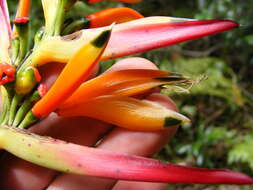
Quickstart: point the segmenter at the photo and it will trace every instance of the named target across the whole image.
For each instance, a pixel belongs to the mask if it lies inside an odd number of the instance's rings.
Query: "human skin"
[[[167,144],[176,131],[177,127],[171,127],[162,131],[152,132],[143,132],[131,131],[113,126],[109,124],[96,120],[84,117],[68,118],[63,118],[59,117],[55,114],[51,114],[48,118],[37,124],[30,129],[33,132],[43,135],[49,136],[85,146],[92,146],[100,141],[96,148],[106,149],[111,151],[147,157],[152,155],[157,152],[166,144]],[[9,154],[5,153],[0,165],[1,169],[0,173],[1,177],[1,189],[16,190],[40,190],[44,189],[51,190],[133,190],[145,189],[154,190],[166,190],[167,184],[158,183],[136,182],[131,182],[118,180],[106,179],[94,177],[69,174],[64,174],[32,164],[17,158]],[[106,72],[128,69],[158,69],[155,65],[146,59],[140,58],[128,58],[118,62]],[[41,67],[41,73],[45,83],[50,86],[53,82],[62,68],[61,64],[51,64]],[[153,91],[141,97],[153,101],[173,110],[178,110],[171,99]],[[95,69],[93,77],[97,71]]]

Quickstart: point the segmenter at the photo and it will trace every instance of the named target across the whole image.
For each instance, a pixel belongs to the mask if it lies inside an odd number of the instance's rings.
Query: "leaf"
[[[193,58],[185,59],[181,58],[176,60],[172,64],[164,63],[167,65],[159,65],[165,70],[176,71],[186,76],[193,78],[198,78],[203,75],[207,77],[207,79],[202,81],[194,86],[190,90],[191,95],[195,94],[199,94],[210,95],[220,97],[225,99],[233,104],[235,103],[238,105],[243,105],[244,101],[243,96],[242,98],[241,92],[234,77],[233,73],[226,63],[222,60],[214,57],[206,57],[202,58]],[[167,93],[174,94],[169,92]]]
[[[252,170],[253,168],[253,153],[252,149],[253,145],[253,139],[252,135],[246,135],[241,142],[237,143],[236,142],[230,151],[229,150],[228,158],[228,162],[231,163],[244,163],[248,164],[251,168]]]

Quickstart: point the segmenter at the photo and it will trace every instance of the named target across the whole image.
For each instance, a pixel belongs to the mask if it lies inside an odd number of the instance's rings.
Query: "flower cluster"
[[[185,122],[189,122],[188,118],[177,112],[150,101],[141,99],[139,95],[146,93],[156,87],[171,86],[191,83],[190,79],[179,74],[150,69],[127,69],[107,72],[90,79],[90,75],[94,72],[100,61],[126,56],[186,41],[232,29],[239,25],[231,20],[211,20],[201,21],[190,19],[166,17],[145,17],[131,8],[115,8],[103,10],[81,19],[68,22],[66,15],[68,11],[77,2],[73,0],[42,0],[45,20],[45,26],[40,29],[34,37],[33,48],[29,44],[29,19],[30,0],[20,0],[16,16],[11,27],[6,0],[0,0],[0,80],[3,105],[1,114],[0,141],[1,148],[27,161],[63,172],[104,177],[119,179],[173,183],[253,184],[253,179],[242,174],[226,170],[211,170],[186,167],[165,163],[152,159],[115,153],[65,142],[58,140],[29,133],[26,129],[36,122],[45,118],[53,112],[63,117],[85,116],[106,122],[114,125],[132,130],[143,131],[154,131],[176,126]],[[40,74],[39,67],[46,64],[53,64],[56,62],[65,64],[64,68],[52,86],[47,90]],[[136,3],[140,0],[113,0],[125,3]],[[89,4],[96,3],[103,0],[87,0]],[[21,152],[18,147],[23,147]]]

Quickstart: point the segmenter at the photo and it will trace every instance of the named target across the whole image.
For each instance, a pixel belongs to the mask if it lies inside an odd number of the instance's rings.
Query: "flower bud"
[[[15,89],[18,94],[28,94],[35,86],[41,79],[41,77],[37,69],[36,68],[31,66],[32,67],[27,67],[22,73],[18,74],[16,81]]]

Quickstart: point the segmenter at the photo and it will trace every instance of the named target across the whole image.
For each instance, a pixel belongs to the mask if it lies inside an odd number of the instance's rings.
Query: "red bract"
[[[28,22],[29,22],[29,18],[27,17],[18,17],[16,18],[12,21],[16,24],[23,24],[24,22],[24,24]]]
[[[2,148],[7,148],[8,151],[26,160],[30,161],[43,166],[45,162],[47,167],[56,169],[63,172],[86,175],[111,178],[116,179],[139,181],[164,182],[172,184],[238,184],[242,185],[249,184],[253,184],[253,179],[243,174],[226,170],[214,170],[197,168],[175,165],[148,158],[115,153],[99,149],[86,147],[46,137],[42,137],[12,128],[6,127],[0,127],[0,133],[1,137],[0,141]],[[18,144],[23,147],[23,151],[17,152],[15,147],[9,145],[14,138]],[[30,159],[36,154],[37,159]]]
[[[138,20],[116,26],[113,32],[112,31],[112,36],[106,49],[102,59],[106,59],[119,57],[133,54],[148,51],[153,49],[175,44],[186,41],[191,40],[205,36],[233,29],[239,25],[233,21],[227,20],[212,20],[208,21],[184,20],[181,21],[176,19],[171,21],[165,17],[151,17],[142,20]]]

